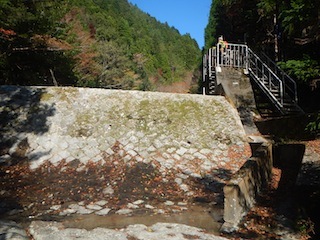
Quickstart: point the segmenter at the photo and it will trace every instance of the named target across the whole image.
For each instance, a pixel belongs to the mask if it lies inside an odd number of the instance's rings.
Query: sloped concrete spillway
[[[222,97],[214,97],[195,95],[75,88],[0,86],[1,141],[0,158],[3,181],[1,185],[1,214],[29,226],[30,219],[61,220],[61,217],[96,214],[100,216],[146,214],[150,215],[179,213],[205,203],[203,210],[208,212],[222,208],[222,187],[232,174],[238,170],[251,153],[242,125],[236,110]]]

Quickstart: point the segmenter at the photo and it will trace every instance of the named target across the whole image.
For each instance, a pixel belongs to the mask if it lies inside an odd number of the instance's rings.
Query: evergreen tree
[[[0,4],[0,29],[1,53],[0,67],[1,83],[20,84],[53,84],[53,78],[61,85],[68,84],[79,86],[101,87],[116,86],[126,89],[139,89],[139,85],[144,89],[152,89],[151,79],[157,79],[164,84],[176,81],[181,81],[187,72],[195,70],[201,53],[198,46],[190,36],[182,36],[177,30],[159,22],[154,18],[130,4],[125,0],[86,0],[80,1],[74,0],[48,1],[2,0]],[[12,31],[13,35],[4,35],[7,30]]]

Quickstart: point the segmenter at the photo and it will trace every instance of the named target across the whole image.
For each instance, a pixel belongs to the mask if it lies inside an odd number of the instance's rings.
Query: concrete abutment
[[[241,220],[254,205],[258,194],[267,186],[271,176],[273,164],[272,149],[272,144],[267,142],[258,144],[261,146],[257,147],[255,143],[252,157],[249,158],[236,174],[234,174],[224,187],[224,223],[221,230],[224,232],[232,232],[236,230]]]

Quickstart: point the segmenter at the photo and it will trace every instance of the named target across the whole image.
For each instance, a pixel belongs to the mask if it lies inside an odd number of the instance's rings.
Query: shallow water
[[[179,213],[165,214],[153,214],[143,213],[137,214],[130,216],[126,216],[115,214],[104,216],[100,216],[92,214],[88,215],[77,215],[69,217],[61,221],[65,227],[72,228],[81,228],[89,230],[100,227],[104,228],[117,229],[124,228],[130,225],[137,224],[142,224],[148,226],[152,225],[159,222],[172,223],[176,223],[183,224],[200,228],[205,230],[211,233],[218,233],[221,226],[222,214],[222,209],[210,209],[206,207],[198,206],[194,206],[187,208],[189,209]]]

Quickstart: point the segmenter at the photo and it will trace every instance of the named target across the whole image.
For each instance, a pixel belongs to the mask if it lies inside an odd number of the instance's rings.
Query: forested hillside
[[[0,84],[38,85],[67,85],[97,87],[125,89],[156,90],[157,86],[170,84],[174,82],[181,81],[187,76],[191,77],[197,67],[201,58],[201,52],[196,42],[188,34],[183,36],[174,28],[159,22],[154,18],[130,4],[125,0],[63,0],[59,1],[43,0],[0,0]]]
[[[213,0],[212,2],[208,24],[205,31],[205,48],[207,49],[214,45],[220,35],[224,36],[225,40],[232,42],[246,43],[258,52],[262,51],[275,61],[298,82],[299,86],[300,102],[307,111],[319,110],[320,92],[320,0],[288,0],[284,1],[274,0]]]

